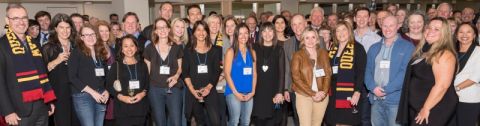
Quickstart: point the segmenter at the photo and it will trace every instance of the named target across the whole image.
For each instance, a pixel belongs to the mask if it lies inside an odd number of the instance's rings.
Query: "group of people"
[[[253,13],[243,20],[230,16],[224,16],[214,13],[203,16],[199,5],[188,6],[186,19],[172,17],[173,4],[165,1],[158,9],[158,18],[150,25],[141,30],[138,17],[133,11],[124,14],[120,24],[117,14],[112,14],[110,23],[102,20],[86,21],[81,14],[57,14],[52,17],[47,11],[39,11],[33,20],[29,20],[27,9],[19,4],[9,4],[7,8],[5,34],[0,39],[0,114],[7,125],[32,126],[71,126],[75,125],[88,126],[114,125],[119,126],[141,126],[154,124],[160,126],[208,125],[213,126],[286,126],[289,115],[293,117],[293,124],[302,126],[339,125],[387,126],[416,125],[430,125],[434,126],[453,125],[468,126],[477,124],[480,113],[480,74],[476,65],[480,60],[479,32],[480,20],[475,21],[475,9],[465,8],[458,17],[449,3],[440,3],[438,8],[428,9],[428,16],[422,11],[409,12],[391,4],[384,10],[375,11],[360,7],[351,12],[326,15],[321,7],[314,7],[308,15],[292,14],[286,9],[278,16],[266,11],[258,17]]]

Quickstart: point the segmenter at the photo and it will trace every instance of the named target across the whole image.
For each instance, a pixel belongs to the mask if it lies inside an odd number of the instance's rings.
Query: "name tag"
[[[105,73],[103,68],[95,68],[95,73],[97,77],[100,77],[105,76]]]
[[[198,65],[198,69],[197,70],[199,74],[208,73],[208,66],[206,65]]]
[[[252,68],[250,67],[247,67],[243,68],[243,75],[252,75]]]
[[[316,69],[315,72],[315,77],[321,77],[325,76],[325,72],[324,69]]]
[[[332,66],[332,70],[333,74],[338,74],[338,66]]]
[[[129,89],[140,89],[140,84],[138,80],[130,80],[129,83]]]
[[[111,68],[110,64],[108,67],[108,70],[112,69]]]
[[[161,75],[169,75],[170,73],[170,67],[163,65],[165,66],[160,66],[160,72],[159,70],[160,74]]]
[[[384,60],[380,61],[380,68],[390,68],[390,61],[388,60]]]

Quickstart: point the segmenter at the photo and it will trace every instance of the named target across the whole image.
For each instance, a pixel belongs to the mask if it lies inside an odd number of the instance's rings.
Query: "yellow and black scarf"
[[[335,79],[337,83],[332,83],[331,90],[335,90],[334,92],[335,104],[335,108],[350,108],[352,107],[350,102],[347,98],[352,96],[355,90],[354,88],[355,86],[355,72],[353,68],[354,64],[354,43],[348,43],[345,47],[342,52],[338,52],[338,44],[337,46],[333,46],[329,52],[329,58],[330,56],[332,66],[338,66],[338,72]],[[339,58],[339,62],[336,61],[337,57],[336,58],[337,53],[341,53],[340,57],[337,58]]]
[[[56,99],[56,97],[53,91],[49,82],[45,65],[42,60],[42,55],[38,46],[33,43],[30,36],[26,36],[26,45],[22,44],[10,27],[8,28],[5,35],[8,39],[8,43],[2,43],[2,46],[6,46],[11,51],[7,51],[7,55],[11,55],[12,59],[15,64],[14,68],[18,85],[22,93],[22,102],[32,102],[38,100],[43,99],[44,103],[47,103]]]

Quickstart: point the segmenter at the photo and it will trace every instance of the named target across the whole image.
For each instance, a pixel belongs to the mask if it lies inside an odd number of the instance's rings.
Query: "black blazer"
[[[99,58],[97,60],[103,65],[101,66],[104,70],[105,74],[105,76],[101,77],[97,77],[95,73],[95,66],[96,68],[94,61],[91,57],[86,55],[82,53],[80,48],[75,48],[71,53],[68,62],[68,76],[71,82],[72,82],[71,91],[72,89],[72,94],[79,93],[87,86],[88,86],[93,89],[99,91],[105,90],[105,77],[107,74],[107,68],[106,70],[107,65],[105,61],[104,61]],[[101,93],[103,92],[98,92]]]
[[[17,63],[14,63],[11,56],[7,55],[7,51],[12,51],[6,48],[10,46],[6,37],[6,36],[0,37],[0,110],[2,117],[12,113],[16,113],[20,117],[27,117],[31,114],[34,102],[24,103],[22,96],[21,91],[18,86],[16,75],[15,67],[12,67]],[[36,43],[38,48],[40,46]],[[45,67],[44,65],[40,67]]]

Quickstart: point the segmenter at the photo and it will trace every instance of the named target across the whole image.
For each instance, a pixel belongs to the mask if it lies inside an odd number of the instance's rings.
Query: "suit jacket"
[[[398,35],[397,39],[394,43],[390,61],[389,80],[387,84],[384,88],[386,95],[386,100],[385,98],[386,103],[393,104],[398,104],[400,100],[401,90],[402,92],[403,83],[407,67],[415,48],[412,43],[404,39]],[[364,82],[365,82],[367,88],[372,94],[369,95],[372,102],[374,96],[373,91],[376,85],[374,78],[375,66],[375,60],[381,49],[383,41],[383,38],[381,41],[376,43],[372,45],[368,51],[367,56],[367,64],[365,72],[365,78]]]
[[[18,86],[18,84],[16,76],[15,63],[14,63],[11,55],[8,55],[7,51],[12,51],[6,48],[10,47],[6,36],[0,37],[0,112],[2,116],[5,116],[12,113],[16,113],[20,117],[29,117],[32,112],[33,102],[24,103],[22,100],[23,99],[21,90]],[[39,47],[40,47],[38,43],[34,43]],[[44,65],[39,67],[45,67]]]
[[[285,63],[286,67],[285,72],[285,90],[291,91],[292,79],[290,68],[291,61],[293,58],[293,54],[301,47],[296,47],[299,46],[300,46],[300,41],[295,38],[297,37],[293,36],[292,36],[283,43],[279,43],[283,46],[285,54]],[[320,42],[319,41],[320,46],[322,49],[326,49],[325,46],[323,39],[324,38],[319,38]]]

